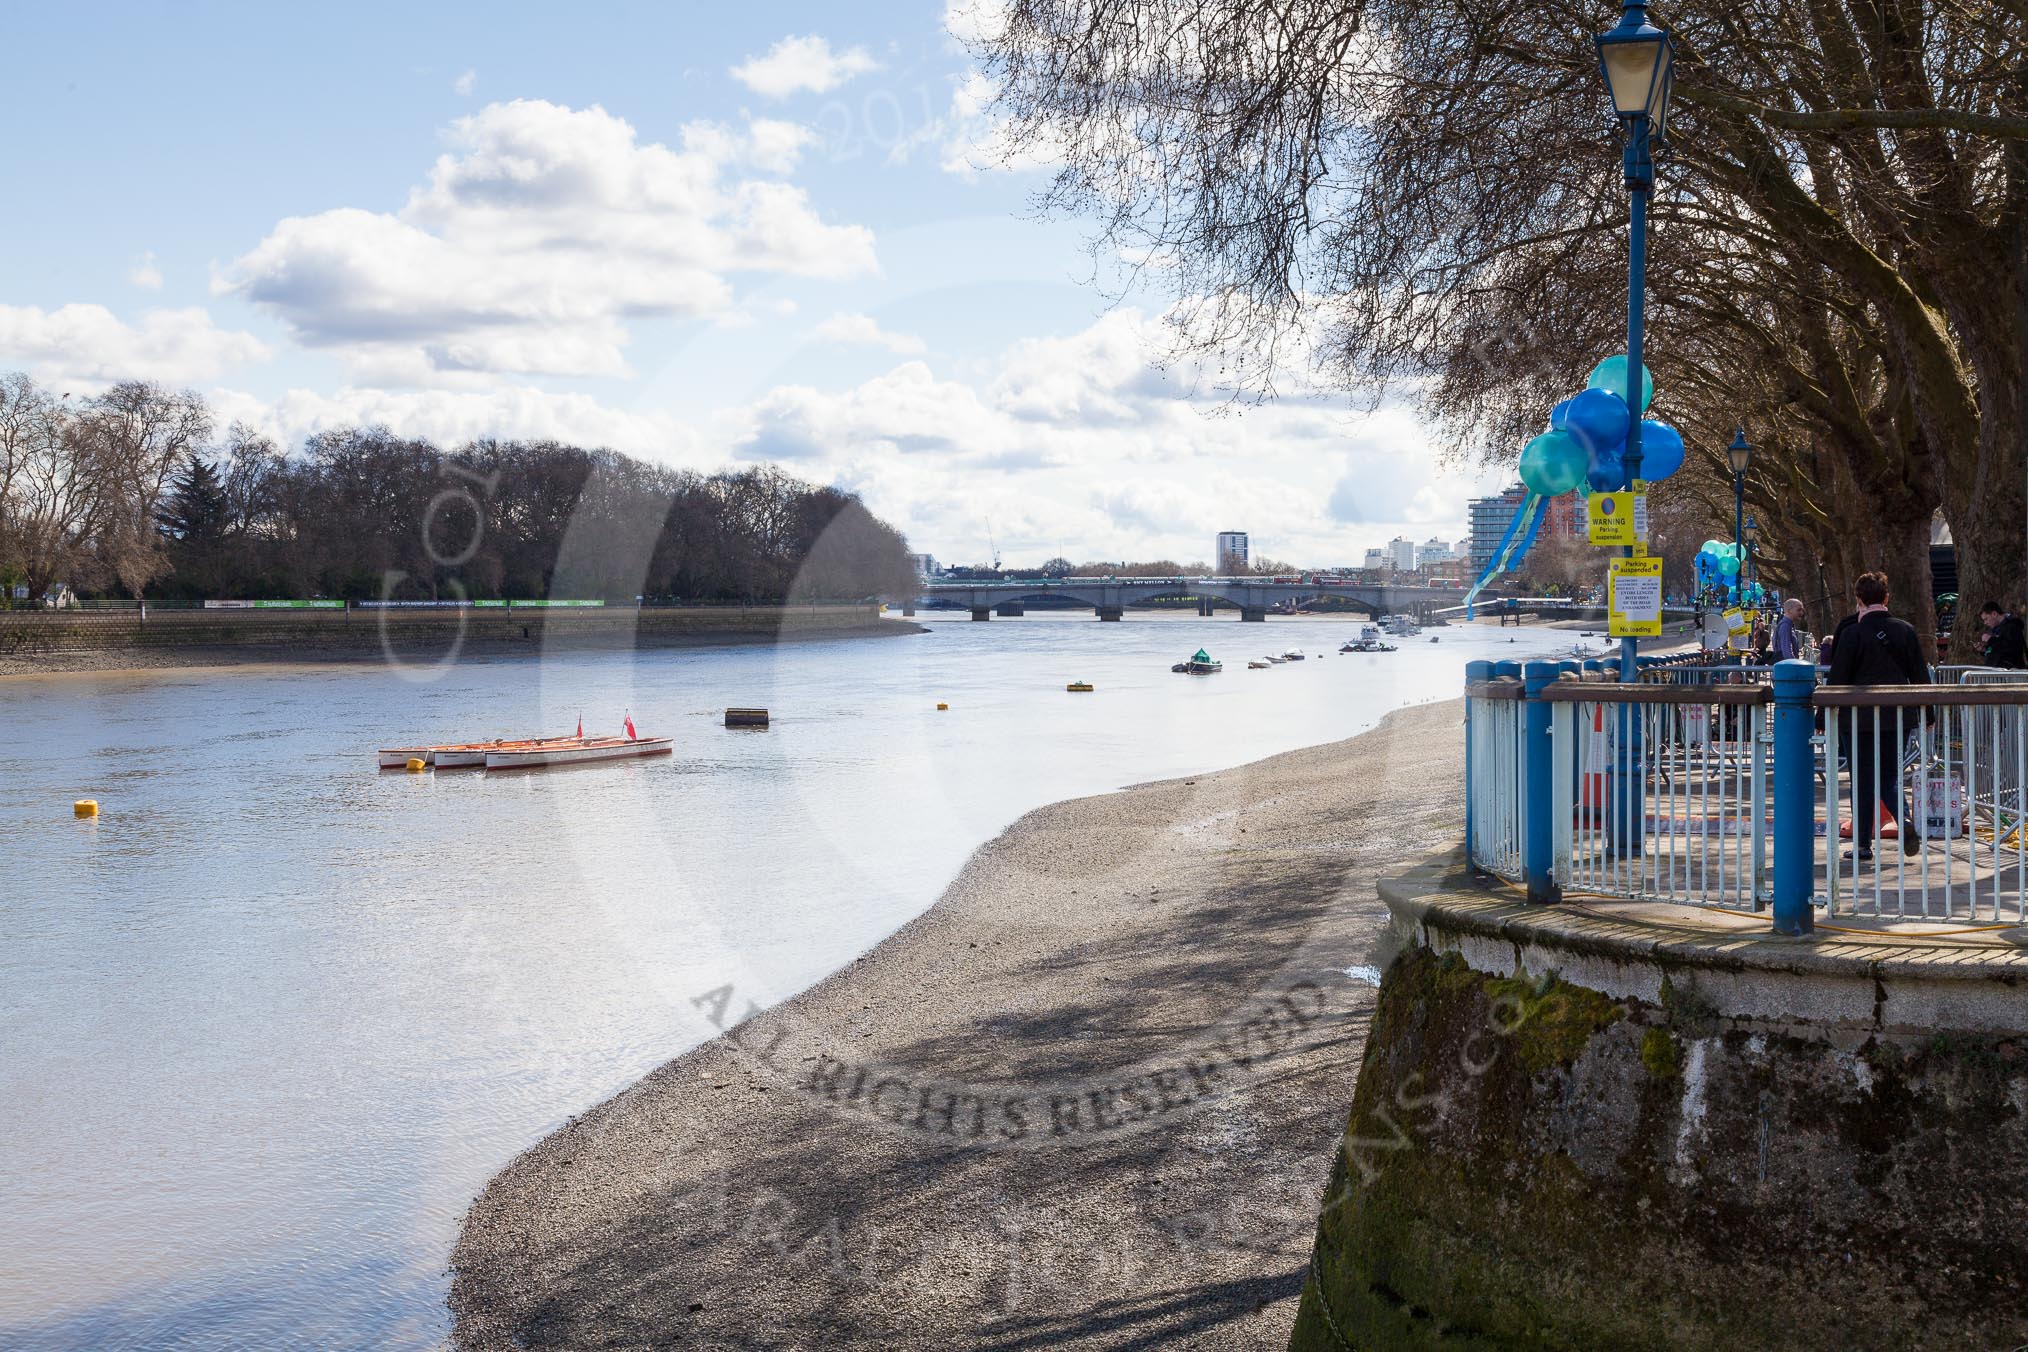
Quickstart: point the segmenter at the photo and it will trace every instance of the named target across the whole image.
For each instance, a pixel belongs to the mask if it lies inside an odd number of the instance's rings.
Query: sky
[[[1091,254],[1091,222],[1037,213],[1047,160],[1007,163],[995,139],[990,90],[958,38],[979,16],[937,0],[871,5],[523,4],[60,6],[7,2],[11,60],[0,103],[9,127],[10,210],[0,216],[0,370],[25,370],[63,393],[137,377],[200,390],[218,412],[295,445],[316,430],[371,422],[451,447],[472,438],[556,438],[701,470],[765,461],[853,491],[941,562],[1152,559],[1209,560],[1219,529],[1248,530],[1257,554],[1300,564],[1352,564],[1390,537],[1461,537],[1467,499],[1501,478],[1442,472],[1413,410],[1307,395],[1238,411],[1167,356],[1161,289],[1120,290],[1112,259]]]

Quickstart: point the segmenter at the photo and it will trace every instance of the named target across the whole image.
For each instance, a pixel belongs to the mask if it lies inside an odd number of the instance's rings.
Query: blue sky
[[[1234,415],[1164,361],[1163,293],[1116,295],[1093,285],[1087,222],[1037,219],[1031,204],[1048,164],[1001,165],[983,83],[949,29],[992,19],[930,1],[888,5],[295,6],[7,6],[10,76],[0,87],[13,189],[0,231],[11,265],[0,288],[0,366],[87,391],[128,374],[200,389],[220,411],[294,442],[317,428],[368,420],[451,444],[473,436],[556,436],[704,469],[765,458],[852,489],[945,561],[983,558],[988,517],[1008,558],[1208,557],[1213,530],[1251,529],[1260,550],[1299,562],[1344,563],[1395,534],[1457,536],[1474,479],[1438,475],[1412,414],[1304,399]]]

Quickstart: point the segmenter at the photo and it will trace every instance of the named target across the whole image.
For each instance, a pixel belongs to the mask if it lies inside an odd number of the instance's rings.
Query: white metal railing
[[[1762,688],[1736,680],[1699,684],[1578,687],[1578,697],[1559,699],[1554,707],[1553,878],[1562,890],[1743,910],[1760,910],[1765,902],[1771,857],[1769,805],[1770,725]]]
[[[1816,696],[1824,715],[1823,759],[1819,769],[1822,799],[1824,903],[1828,912],[1905,919],[2028,920],[2028,830],[2024,830],[2023,785],[2028,782],[2028,673],[2005,673],[2003,679],[1980,679],[1988,673],[1959,670],[1954,690],[1937,687],[1928,701],[1918,691],[1825,687]]]
[[[1468,785],[1472,830],[1471,855],[1474,865],[1513,882],[1522,880],[1527,796],[1524,791],[1523,712],[1519,681],[1498,680],[1473,686],[1468,693],[1471,767]]]

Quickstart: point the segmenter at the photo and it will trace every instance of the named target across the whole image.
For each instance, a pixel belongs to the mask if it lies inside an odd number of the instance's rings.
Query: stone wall
[[[1925,999],[1920,976],[1814,950],[1660,943],[1595,925],[1539,922],[1501,901],[1448,908],[1424,885],[1388,897],[1406,941],[1382,985],[1344,1139],[1324,1200],[1292,1349],[1471,1348],[2006,1348],[2028,1343],[2028,1035],[2028,997],[2005,971],[1935,977]],[[1863,1013],[1841,994],[1827,959],[1852,962],[1851,985],[1869,996]]]
[[[881,619],[876,605],[666,608],[662,609],[602,608],[543,610],[149,610],[61,611],[0,611],[0,657],[31,658],[39,654],[202,646],[271,648],[284,657],[291,650],[446,650],[455,644],[495,649],[513,645],[622,647],[723,638],[769,641],[781,637],[900,631],[900,623]]]

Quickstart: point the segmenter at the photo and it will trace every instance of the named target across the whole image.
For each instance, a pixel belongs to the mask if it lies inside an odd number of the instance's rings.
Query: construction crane
[[[990,516],[986,516],[986,522],[989,539],[989,548],[991,556],[991,569],[996,572],[1000,571],[1001,565],[1001,559],[995,539]]]

